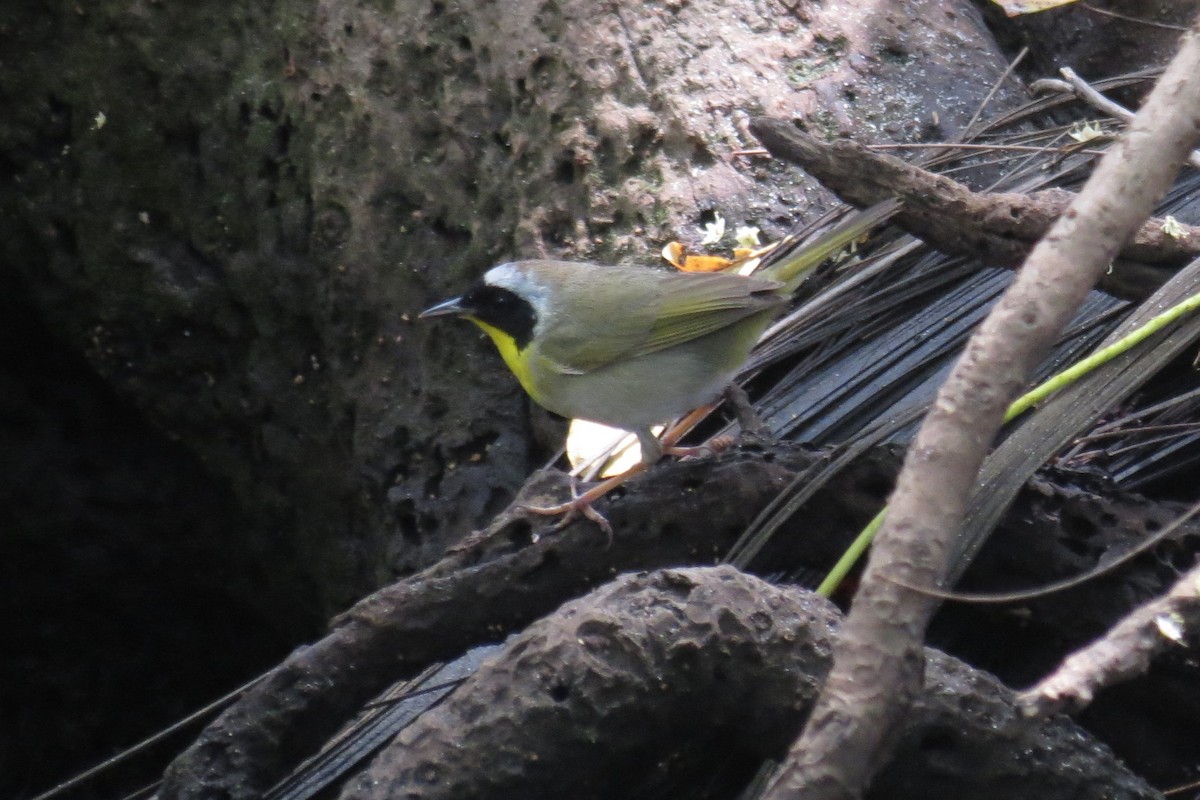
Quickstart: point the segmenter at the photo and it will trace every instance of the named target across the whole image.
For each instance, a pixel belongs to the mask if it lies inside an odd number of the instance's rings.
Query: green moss
[[[845,37],[840,36],[832,39],[815,39],[813,52],[806,57],[795,59],[785,71],[785,77],[790,83],[798,88],[804,87],[828,74],[836,69],[847,46],[848,42]]]
[[[834,140],[840,135],[841,131],[836,118],[829,110],[821,109],[805,117],[805,125],[810,133],[830,141]]]

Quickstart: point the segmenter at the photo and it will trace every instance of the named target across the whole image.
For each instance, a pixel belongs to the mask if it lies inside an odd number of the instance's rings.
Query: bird
[[[800,246],[794,247],[753,275],[681,272],[642,267],[540,259],[506,262],[493,267],[461,294],[424,310],[418,318],[459,317],[473,322],[491,338],[504,362],[534,402],[561,416],[588,420],[635,433],[642,449],[642,462],[621,479],[658,461],[665,454],[692,453],[692,448],[664,448],[650,428],[711,402],[729,385],[768,325],[779,315],[793,292],[815,268],[896,211],[898,202],[885,200]],[[606,521],[590,508],[593,501],[612,487],[605,482],[599,495],[593,491],[558,506],[526,509],[537,513],[570,514],[581,511],[608,530]]]

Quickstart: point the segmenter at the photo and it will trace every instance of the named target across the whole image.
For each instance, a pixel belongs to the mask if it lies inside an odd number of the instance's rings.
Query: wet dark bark
[[[1062,189],[1049,189],[1030,194],[1008,193],[976,193],[950,178],[927,171],[887,154],[874,152],[852,140],[825,143],[781,120],[763,118],[752,121],[751,129],[774,155],[789,161],[812,173],[847,202],[868,205],[898,196],[904,203],[894,222],[942,252],[966,256],[983,264],[1019,268],[1032,248],[1068,208],[1076,194]],[[1200,226],[1184,226],[1177,237],[1164,233],[1164,219],[1151,218],[1122,246],[1110,269],[1098,280],[1098,288],[1117,297],[1139,300],[1149,297],[1177,270],[1200,255]]]
[[[489,661],[449,700],[405,731],[340,795],[347,800],[382,798],[611,797],[634,795],[670,762],[686,797],[711,796],[702,778],[705,763],[738,762],[745,780],[764,758],[779,758],[809,711],[829,664],[839,616],[830,603],[804,591],[773,586],[727,567],[628,574],[532,625]],[[923,693],[904,729],[896,756],[869,797],[914,798],[1010,798],[1019,793],[1049,800],[1095,793],[1122,798],[1149,798],[1157,794],[1063,716],[1036,722],[1020,717],[1010,692],[992,678],[930,650]]]
[[[502,519],[486,534],[422,573],[372,595],[338,620],[329,636],[293,656],[206,731],[172,768],[166,797],[256,796],[351,716],[366,701],[399,677],[414,674],[431,660],[450,657],[478,643],[494,640],[498,632],[516,630],[623,571],[683,563],[712,564],[781,486],[820,457],[791,447],[766,451],[733,452],[713,461],[661,465],[601,508],[615,526],[612,546],[592,523],[582,521],[531,542],[529,525]],[[1064,573],[1079,572],[1128,547],[1182,508],[1180,504],[1159,505],[1134,497],[1110,497],[1078,476],[1063,476],[1056,482],[1042,481],[1023,494],[967,579],[974,590],[1036,586]],[[1161,554],[1194,546],[1200,525],[1193,521],[1125,571],[1028,605],[1028,611],[1014,617],[1011,607],[958,607],[935,626],[934,641],[950,650],[964,652],[1017,685],[1100,632],[1131,605],[1170,585],[1177,573]],[[811,500],[770,544],[753,568],[766,574],[789,569],[817,571],[826,566],[862,523],[875,500],[886,492],[898,463],[896,450],[885,447],[867,457]],[[554,484],[548,476],[530,485],[535,497]],[[1193,684],[1177,687],[1183,699]]]

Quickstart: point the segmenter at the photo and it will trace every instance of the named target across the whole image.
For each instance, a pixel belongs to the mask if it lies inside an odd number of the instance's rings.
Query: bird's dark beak
[[[463,305],[461,297],[455,297],[427,309],[420,313],[418,318],[422,319],[446,316],[461,316],[468,313],[469,309]]]

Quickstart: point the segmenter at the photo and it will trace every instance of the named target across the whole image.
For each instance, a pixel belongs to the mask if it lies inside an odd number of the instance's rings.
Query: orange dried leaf
[[[680,269],[687,272],[713,272],[722,271],[728,269],[732,264],[731,260],[726,257],[694,254],[687,256],[682,267]]]
[[[682,269],[683,264],[686,256],[686,247],[681,242],[673,241],[665,245],[661,254],[663,259],[678,269]]]
[[[686,246],[678,242],[672,242],[663,247],[662,256],[678,270],[686,272],[716,272],[728,269],[732,263],[730,259],[720,256],[688,253]]]

